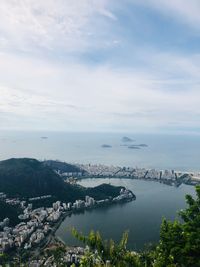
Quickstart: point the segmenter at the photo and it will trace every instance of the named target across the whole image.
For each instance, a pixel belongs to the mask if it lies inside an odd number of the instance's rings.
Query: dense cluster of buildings
[[[51,229],[51,226],[59,220],[64,212],[71,209],[71,203],[66,204],[59,201],[53,203],[52,207],[46,208],[43,207],[35,209],[32,209],[32,204],[25,205],[23,200],[23,205],[21,207],[24,212],[17,217],[23,222],[17,224],[14,228],[8,227],[9,221],[8,217],[2,221],[0,225],[2,230],[0,233],[0,252],[8,251],[9,249],[18,247],[21,248],[28,249],[40,243],[45,237]]]
[[[109,166],[101,164],[81,164],[76,166],[80,167],[79,168],[84,170],[83,175],[90,175],[95,177],[96,176],[106,176],[108,177],[113,176],[121,170],[121,167],[113,166],[114,165]]]
[[[2,230],[0,233],[0,252],[8,251],[13,248],[20,248],[29,249],[40,243],[44,240],[50,230],[52,230],[52,226],[62,218],[62,215],[66,214],[67,211],[71,211],[71,212],[82,209],[91,208],[100,205],[113,202],[126,201],[133,199],[134,195],[130,190],[122,189],[119,196],[112,198],[100,200],[96,200],[90,196],[86,196],[84,200],[77,200],[73,203],[62,203],[58,201],[52,204],[52,207],[44,208],[44,207],[33,209],[32,203],[27,203],[24,201],[18,201],[21,207],[23,212],[18,217],[22,222],[14,227],[9,227],[9,218],[5,218],[0,224],[0,230]]]
[[[45,199],[53,197],[50,195],[45,195],[43,196],[36,197],[32,198],[29,198],[29,201],[35,201]]]
[[[45,255],[41,257],[37,260],[33,260],[29,262],[29,267],[33,267],[48,266],[48,267],[53,266],[59,266],[61,263],[63,267],[64,266],[72,266],[72,264],[78,265],[79,266],[80,261],[84,254],[86,253],[87,249],[80,247],[71,247],[69,248],[65,248],[65,249],[59,259],[59,263],[58,265],[57,261],[54,256],[53,253],[49,256]]]
[[[10,221],[9,218],[5,218],[1,223],[0,221],[0,229],[2,229],[7,226],[8,226]]]
[[[1,227],[0,238],[0,252],[4,252],[9,250],[13,248],[22,248],[26,249],[30,248],[35,245],[40,243],[45,237],[51,228],[50,226],[51,218],[54,214],[60,212],[51,208],[41,208],[32,210],[32,204],[28,204],[27,206],[23,205],[23,214],[19,215],[19,219],[23,221],[14,227],[9,227],[9,222]],[[54,218],[60,218],[55,216]]]
[[[136,168],[130,167],[121,167],[101,165],[95,165],[87,164],[85,165],[79,165],[80,167],[86,171],[87,175],[95,177],[95,176],[102,177],[126,177],[144,179],[149,179],[147,178],[156,179],[170,179],[174,180],[176,179],[178,174],[174,171],[168,170],[163,170],[159,171],[154,169]]]
[[[8,204],[11,205],[15,206],[16,205],[20,205],[18,204],[23,205],[23,201],[20,201],[19,198],[8,198],[6,194],[4,192],[0,192],[0,200],[3,201]]]
[[[79,164],[78,167],[84,170],[83,175],[87,177],[94,177],[98,178],[102,177],[115,178],[123,178],[138,179],[155,180],[166,183],[180,182],[187,183],[195,184],[199,182],[200,182],[200,173],[190,172],[186,172],[170,170],[160,170],[152,169],[127,167],[109,166],[104,165],[100,164]]]
[[[114,202],[119,202],[125,200],[130,200],[134,197],[132,192],[131,191],[124,188],[123,187],[120,191],[120,195],[114,198],[113,199]]]

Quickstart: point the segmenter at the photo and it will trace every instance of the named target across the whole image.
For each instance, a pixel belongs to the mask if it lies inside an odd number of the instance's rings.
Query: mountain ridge
[[[110,185],[105,184],[103,187],[101,186],[93,188],[86,188],[79,185],[72,185],[63,181],[58,174],[53,171],[50,167],[45,165],[41,162],[35,159],[31,158],[11,158],[11,159],[0,161],[0,185],[1,191],[7,194],[8,196],[13,197],[28,198],[46,195],[52,195],[54,200],[69,201],[74,201],[77,199],[84,199],[87,194],[97,199],[108,198],[109,196],[114,197],[118,195],[122,187],[117,187]]]

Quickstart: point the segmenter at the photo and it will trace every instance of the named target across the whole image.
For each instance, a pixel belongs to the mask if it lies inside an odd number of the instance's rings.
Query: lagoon
[[[125,230],[129,230],[129,236],[128,247],[137,251],[144,248],[145,244],[158,242],[160,226],[163,217],[170,219],[178,218],[177,212],[186,206],[185,201],[185,195],[188,194],[195,195],[195,187],[187,185],[181,185],[179,188],[159,183],[159,182],[128,179],[85,179],[80,182],[81,185],[91,187],[103,183],[110,183],[114,185],[124,186],[132,191],[136,196],[136,200],[128,203],[112,205],[107,207],[103,207],[91,210],[87,210],[81,213],[72,214],[71,216],[66,218],[60,226],[56,233],[56,235],[68,245],[72,246],[81,244],[73,238],[70,232],[71,227],[74,227],[85,234],[88,234],[91,229],[100,231],[105,239],[111,238],[118,242],[122,234]]]

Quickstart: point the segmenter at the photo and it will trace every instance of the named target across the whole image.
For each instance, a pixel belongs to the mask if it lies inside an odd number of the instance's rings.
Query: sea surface
[[[72,163],[86,163],[136,167],[140,167],[162,169],[171,169],[183,171],[200,171],[200,136],[196,135],[133,134],[127,133],[77,133],[55,132],[40,132],[0,131],[0,160],[7,159],[13,157],[32,157],[40,160],[49,159],[60,160]],[[191,186],[182,185],[178,188],[173,187],[158,183],[135,180],[115,179],[117,180],[99,179],[97,180],[86,180],[81,183],[86,186],[93,186],[103,182],[107,182],[116,185],[122,185],[132,190],[136,195],[137,199],[133,202],[91,210],[81,214],[77,214],[67,218],[60,227],[57,233],[67,244],[77,244],[69,232],[69,228],[73,226],[87,234],[90,229],[100,230],[105,238],[111,238],[119,240],[124,230],[129,230],[129,247],[137,250],[143,247],[145,243],[157,241],[159,236],[159,228],[163,216],[172,219],[176,217],[176,211],[185,207],[185,202],[184,197],[186,193],[194,193],[194,188]],[[148,146],[138,149],[129,149],[128,145],[146,144]],[[131,138],[133,142],[122,142],[124,136]],[[102,145],[108,145],[112,147],[102,147]]]
[[[200,171],[200,136],[196,135],[169,135],[159,134],[161,135],[150,134],[110,133],[76,133],[54,132],[22,132],[18,131],[14,132],[4,131],[0,131],[0,160],[15,157],[31,157],[39,159],[56,159],[74,163],[88,163],[124,166],[164,169],[172,169],[184,171]],[[148,144],[148,147],[142,147],[139,149],[130,149],[127,145],[143,144]],[[126,136],[134,140],[133,142],[122,142],[122,136]],[[102,148],[103,144],[113,146],[109,148]]]
[[[134,192],[136,196],[136,200],[128,203],[112,205],[111,206],[98,208],[91,210],[87,210],[81,213],[73,214],[65,219],[55,234],[68,245],[74,246],[81,245],[71,234],[72,227],[87,235],[91,229],[100,231],[105,239],[114,239],[115,241],[119,241],[123,232],[127,230],[129,231],[128,247],[138,251],[144,248],[145,244],[156,243],[159,239],[160,225],[163,217],[173,220],[178,217],[177,211],[181,209],[185,208],[185,194],[195,195],[195,191],[193,186],[186,185],[182,185],[178,188],[159,183],[159,182],[137,180],[121,179],[88,179],[80,181],[83,186],[95,186],[102,183],[110,183],[114,185],[124,186]]]

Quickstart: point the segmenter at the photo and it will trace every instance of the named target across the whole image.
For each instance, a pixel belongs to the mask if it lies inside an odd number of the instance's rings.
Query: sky
[[[16,130],[88,132],[129,132],[152,133],[185,133],[200,134],[200,0],[55,0],[1,0],[0,5],[0,130]]]

